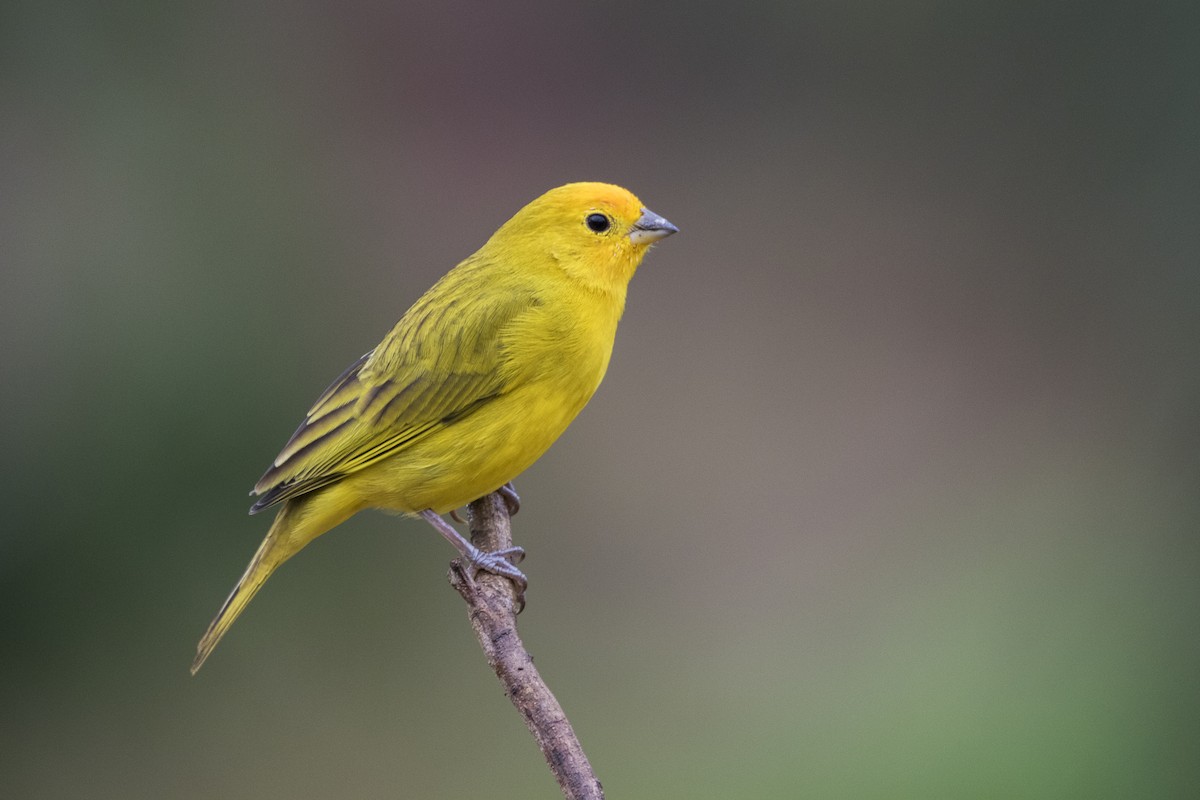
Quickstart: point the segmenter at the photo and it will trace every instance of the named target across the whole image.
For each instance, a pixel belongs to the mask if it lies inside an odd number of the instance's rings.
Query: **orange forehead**
[[[637,218],[641,213],[642,205],[638,198],[626,189],[612,184],[596,182],[583,182],[569,184],[554,189],[543,196],[545,200],[568,207],[581,210],[595,208],[610,209],[619,216]]]

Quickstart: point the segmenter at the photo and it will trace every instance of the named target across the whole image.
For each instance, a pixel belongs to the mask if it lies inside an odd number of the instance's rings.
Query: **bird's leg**
[[[515,515],[519,512],[521,503],[520,498],[515,489],[513,484],[510,480],[496,491],[498,492],[504,500],[510,517]]]
[[[475,576],[479,571],[486,571],[511,580],[516,588],[516,603],[519,610],[525,606],[524,596],[528,583],[526,576],[514,565],[524,559],[525,551],[520,546],[492,552],[482,551],[465,538],[439,515],[430,509],[426,509],[419,514],[454,546],[466,563],[463,573],[469,583],[473,584]]]
[[[450,517],[455,521],[459,523],[465,523],[466,521],[458,514],[456,509],[454,509],[449,512]]]

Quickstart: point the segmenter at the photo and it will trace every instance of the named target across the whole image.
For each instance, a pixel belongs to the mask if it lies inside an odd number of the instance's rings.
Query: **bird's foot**
[[[482,570],[510,580],[515,586],[515,611],[519,614],[525,606],[525,591],[528,585],[528,578],[514,565],[524,560],[525,552],[523,548],[516,546],[496,551],[483,551],[465,538],[439,515],[428,509],[419,513],[428,522],[452,544],[462,557],[460,562],[456,562],[457,569],[471,588],[475,589],[475,576]]]
[[[528,584],[528,579],[515,565],[525,559],[525,552],[523,548],[516,546],[497,551],[484,551],[470,544],[470,550],[462,554],[461,562],[458,567],[468,585],[474,588],[476,574],[485,571],[510,580],[515,588],[515,613],[520,614],[525,606],[525,594]]]
[[[515,515],[519,512],[521,503],[519,495],[518,495],[512,482],[510,481],[500,487],[497,491],[504,500],[510,517]]]

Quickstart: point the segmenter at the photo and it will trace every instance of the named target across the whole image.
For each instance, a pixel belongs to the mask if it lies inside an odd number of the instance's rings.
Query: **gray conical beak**
[[[629,239],[635,244],[649,244],[664,238],[679,231],[677,227],[664,218],[647,209],[643,208],[643,213],[634,225],[629,235]]]

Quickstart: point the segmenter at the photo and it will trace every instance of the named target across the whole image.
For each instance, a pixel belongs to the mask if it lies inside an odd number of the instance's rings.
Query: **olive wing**
[[[259,497],[251,508],[251,514],[322,487],[395,454],[480,408],[508,390],[500,335],[504,327],[532,303],[530,295],[516,292],[474,298],[457,291],[450,274],[407,313],[377,348],[361,357],[324,391],[252,492]],[[453,299],[446,301],[439,291],[450,292]]]

